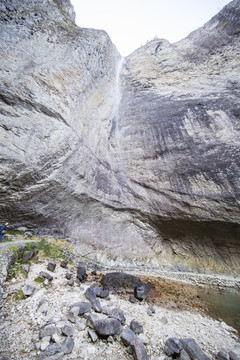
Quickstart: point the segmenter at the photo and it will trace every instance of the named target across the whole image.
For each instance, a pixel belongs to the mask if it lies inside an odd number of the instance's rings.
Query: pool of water
[[[223,289],[209,288],[207,289],[199,289],[199,294],[200,298],[204,300],[207,304],[208,308],[208,314],[215,319],[224,321],[227,325],[231,326],[237,330],[240,336],[240,291],[233,289]]]

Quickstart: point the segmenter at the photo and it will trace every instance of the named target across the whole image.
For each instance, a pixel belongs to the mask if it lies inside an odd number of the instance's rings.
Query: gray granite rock
[[[147,354],[146,349],[143,343],[137,338],[136,339],[132,341],[131,345],[132,353],[133,351],[133,356],[135,360],[147,360],[149,359]]]
[[[63,346],[63,350],[64,354],[69,354],[73,351],[74,345],[74,339],[71,337],[67,337],[64,342],[62,346]]]
[[[52,356],[58,353],[61,353],[63,350],[63,346],[60,344],[52,343],[54,344],[49,344],[46,349],[45,352],[46,355],[48,356]]]
[[[117,318],[115,319],[119,320],[122,325],[125,325],[126,321],[126,319],[124,313],[121,309],[117,308],[113,308],[115,309],[110,309],[108,313],[108,316],[112,318]]]
[[[120,334],[121,330],[121,324],[117,319],[111,318],[107,318],[105,319],[98,319],[93,321],[93,323],[94,329],[99,336],[106,337],[115,335]]]
[[[144,333],[143,332],[143,328],[142,324],[138,321],[136,320],[132,320],[130,324],[130,329],[136,334]]]
[[[36,287],[32,285],[28,284],[27,284],[22,288],[22,292],[23,292],[25,296],[32,296],[36,289]]]
[[[44,271],[42,271],[39,273],[39,277],[42,277],[50,281],[54,280],[53,279],[53,276],[48,273]]]
[[[68,336],[73,336],[74,334],[74,330],[73,326],[67,324],[66,323],[62,329],[62,331],[63,335]]]
[[[164,351],[167,356],[174,357],[179,356],[180,353],[183,349],[183,345],[180,339],[174,338],[168,338],[166,342],[164,347]]]
[[[98,340],[98,336],[97,336],[96,332],[90,329],[88,330],[88,334],[92,342],[94,343]]]
[[[42,330],[41,328],[40,335],[39,334],[41,340],[43,338],[49,336],[51,337],[53,334],[57,333],[58,335],[60,332],[58,327],[54,325],[50,324],[48,325],[46,325]]]
[[[53,272],[55,269],[57,264],[55,262],[51,261],[50,261],[47,266],[47,270],[48,270]]]
[[[136,334],[129,328],[125,328],[127,329],[124,329],[120,335],[120,337],[123,342],[125,346],[129,346],[132,342],[132,341],[136,339]]]
[[[190,357],[192,360],[197,358],[199,360],[209,360],[209,357],[205,354],[204,353],[200,347],[195,341],[196,340],[189,338],[185,338],[187,339],[180,339],[180,341],[184,349]]]

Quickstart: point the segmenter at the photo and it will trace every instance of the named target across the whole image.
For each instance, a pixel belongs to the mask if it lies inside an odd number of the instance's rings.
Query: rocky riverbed
[[[131,359],[135,358],[157,360],[166,358],[166,341],[170,338],[181,339],[192,338],[209,358],[215,358],[219,350],[226,354],[232,351],[239,357],[239,339],[236,331],[223,322],[214,320],[203,314],[204,304],[198,297],[193,286],[184,283],[154,278],[141,278],[144,282],[155,286],[149,291],[147,300],[138,300],[134,294],[133,288],[127,288],[113,289],[110,285],[110,291],[102,297],[91,297],[90,286],[95,294],[99,295],[96,286],[102,289],[101,279],[105,273],[89,268],[83,283],[79,279],[78,264],[55,259],[56,268],[51,262],[52,256],[43,258],[43,250],[36,251],[29,248],[26,264],[22,264],[25,254],[9,269],[9,276],[4,286],[4,292],[2,297],[0,327],[1,339],[1,347],[0,354],[3,359],[21,360],[50,359]],[[143,333],[134,335],[141,343],[146,353],[136,354],[137,349],[129,347],[122,334],[124,330],[130,328],[133,320],[140,322]],[[107,321],[113,318],[118,318],[119,325],[119,331],[108,336],[102,336],[97,327],[96,322]],[[83,303],[91,307],[86,311],[78,312]]]

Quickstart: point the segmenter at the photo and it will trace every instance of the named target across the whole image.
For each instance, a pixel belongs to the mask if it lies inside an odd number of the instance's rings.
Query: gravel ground
[[[5,285],[0,318],[0,341],[1,345],[0,354],[12,360],[29,360],[38,359],[42,351],[36,349],[36,345],[39,341],[40,328],[48,321],[58,324],[62,322],[67,323],[67,313],[70,305],[76,302],[87,301],[84,295],[85,290],[93,283],[94,279],[91,275],[86,282],[80,285],[75,281],[73,288],[67,285],[66,272],[72,271],[76,275],[76,267],[70,264],[67,269],[60,268],[59,261],[55,270],[52,274],[54,278],[52,282],[45,286],[34,281],[39,275],[39,271],[47,271],[47,259],[32,262],[27,279],[20,273],[17,277],[7,281]],[[178,308],[170,309],[154,304],[155,312],[151,317],[147,312],[149,304],[145,302],[133,304],[124,296],[117,294],[110,294],[110,300],[101,299],[101,305],[113,308],[118,307],[124,311],[126,319],[125,327],[129,325],[132,319],[136,319],[142,323],[144,332],[148,339],[146,349],[150,360],[159,360],[162,356],[164,359],[163,346],[168,337],[187,338],[193,338],[211,359],[221,350],[227,353],[240,343],[235,330],[223,322],[219,322],[194,311],[188,311]],[[99,340],[95,343],[91,342],[88,336],[87,329],[80,330],[73,324],[75,329],[74,338],[74,348],[72,353],[64,356],[64,359],[84,359],[99,360],[132,359],[132,355],[128,354],[125,347],[119,339],[110,344],[105,340]],[[24,300],[16,300],[16,293],[27,283],[36,286],[35,294]],[[44,298],[46,302],[44,311],[38,309],[39,302]],[[83,325],[85,320],[81,319]]]

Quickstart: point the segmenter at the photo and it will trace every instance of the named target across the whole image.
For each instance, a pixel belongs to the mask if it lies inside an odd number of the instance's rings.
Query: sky
[[[221,10],[231,0],[71,0],[76,13],[76,22],[78,26],[88,28],[101,29],[106,31],[122,56],[126,56],[149,41],[156,37],[168,40],[172,43],[180,40],[184,38],[191,32],[202,26]]]

